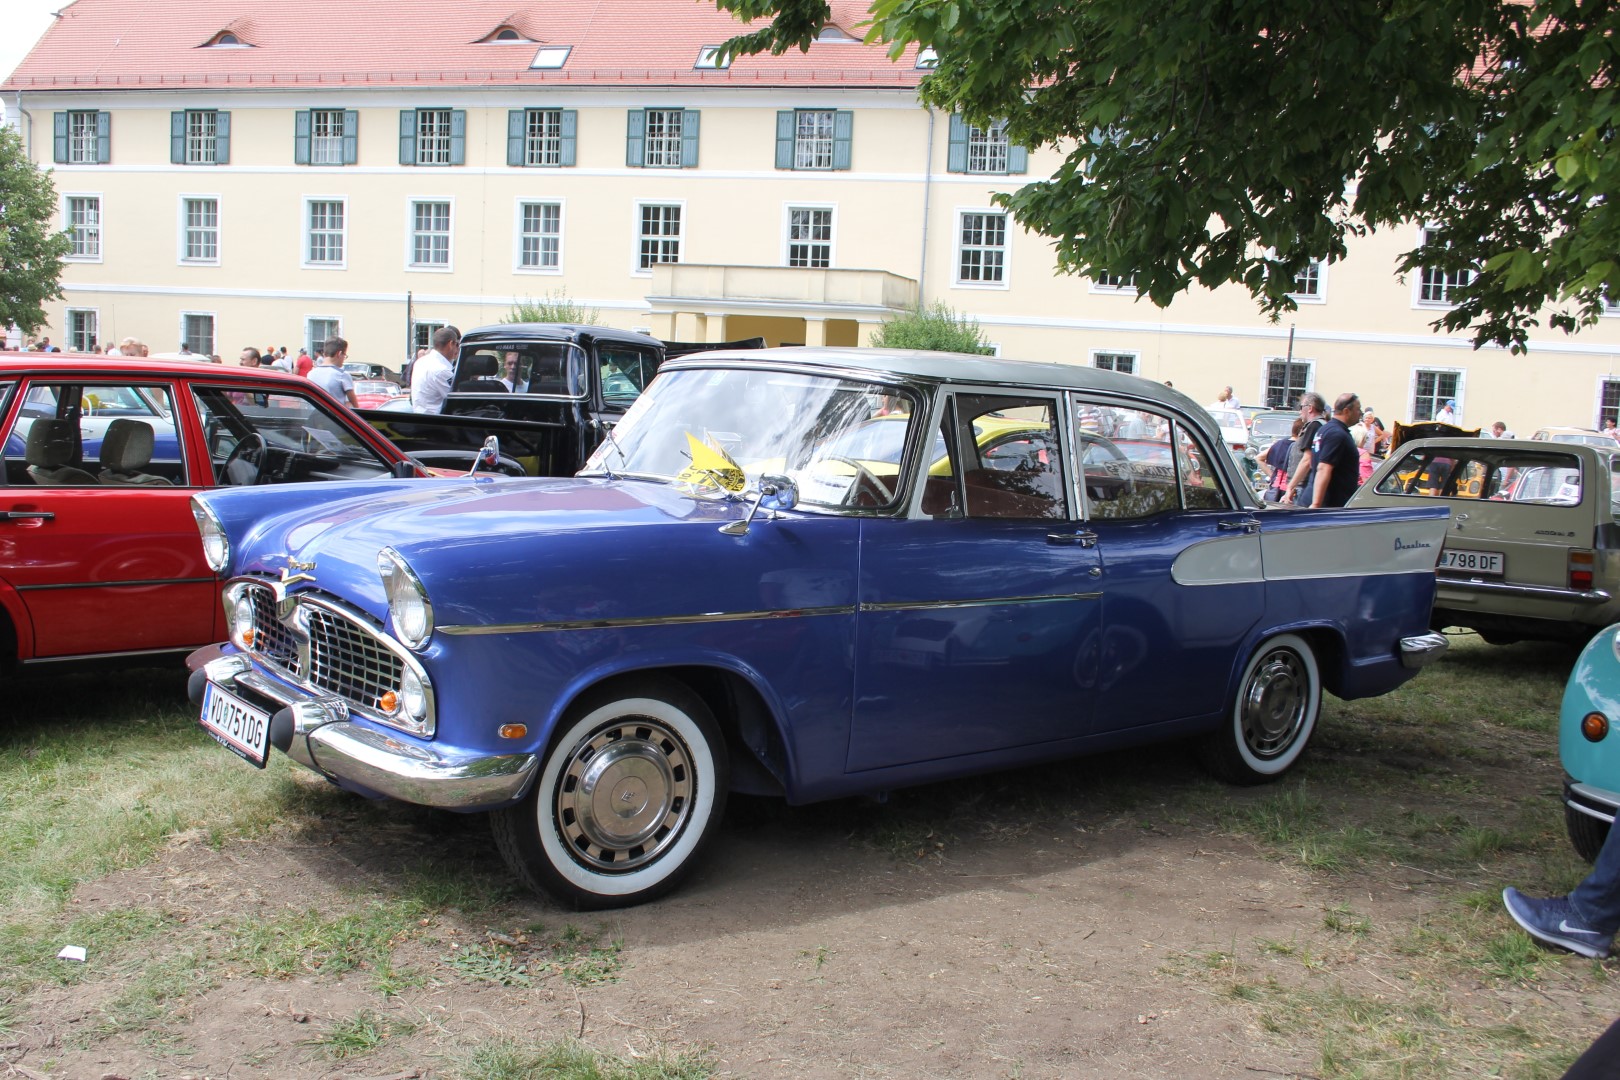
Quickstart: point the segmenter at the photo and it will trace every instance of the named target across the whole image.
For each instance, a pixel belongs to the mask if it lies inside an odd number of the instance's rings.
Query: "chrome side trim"
[[[1437,584],[1443,588],[1453,588],[1464,592],[1498,596],[1512,596],[1555,601],[1595,604],[1605,603],[1612,599],[1612,594],[1605,590],[1577,590],[1553,586],[1518,585],[1509,583],[1459,578],[1437,574]]]
[[[450,635],[467,636],[591,629],[604,629],[760,620],[854,614],[856,609],[853,604],[810,608],[760,610],[737,612],[717,612],[585,620],[566,620],[492,625],[488,626],[455,625],[437,627],[437,632]]]
[[[211,577],[162,579],[146,579],[123,581],[85,582],[26,585],[16,586],[16,591],[21,592],[65,590],[99,588],[119,588],[201,584],[213,584],[215,579]]]
[[[1399,641],[1402,666],[1409,669],[1419,669],[1442,656],[1449,649],[1449,642],[1442,633],[1430,632],[1403,638]]]
[[[919,610],[940,610],[1023,604],[1097,600],[1102,598],[1102,592],[1004,597],[964,600],[887,602],[870,602],[859,604],[859,612],[868,613]]]

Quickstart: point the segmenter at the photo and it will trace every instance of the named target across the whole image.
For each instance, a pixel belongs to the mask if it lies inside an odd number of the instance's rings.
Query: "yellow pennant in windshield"
[[[705,440],[699,440],[691,434],[686,433],[692,463],[676,477],[677,481],[699,484],[705,483],[716,484],[729,492],[742,492],[746,486],[746,480],[743,470],[723,451]]]

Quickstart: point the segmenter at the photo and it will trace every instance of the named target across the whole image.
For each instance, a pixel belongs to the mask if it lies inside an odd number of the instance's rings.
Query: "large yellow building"
[[[155,348],[236,355],[241,347],[308,343],[341,332],[355,357],[397,366],[437,325],[497,322],[517,298],[565,295],[613,324],[673,339],[723,340],[762,335],[774,343],[862,344],[886,318],[937,300],[973,317],[1003,355],[1127,369],[1209,399],[1228,384],[1244,404],[1283,404],[1308,387],[1328,396],[1354,389],[1387,420],[1426,416],[1451,397],[1464,424],[1591,426],[1620,412],[1620,309],[1575,337],[1544,331],[1522,358],[1430,330],[1458,282],[1430,274],[1397,276],[1396,257],[1422,237],[1418,224],[1354,240],[1349,258],[1300,279],[1299,311],[1273,325],[1239,288],[1192,292],[1161,311],[1122,282],[1055,275],[1049,244],[1012,223],[991,195],[1053,171],[1060,154],[1011,146],[1000,131],[975,129],[918,103],[919,60],[860,43],[863,4],[834,3],[834,24],[808,53],[717,60],[715,47],[739,30],[729,16],[694,0],[467,0],[456,4],[366,0],[75,0],[3,85],[0,100],[36,162],[52,170],[73,252],[48,334],[79,348],[135,335]]]

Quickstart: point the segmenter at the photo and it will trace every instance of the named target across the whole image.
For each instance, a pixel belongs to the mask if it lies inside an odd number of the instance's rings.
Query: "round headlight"
[[[390,547],[385,547],[378,553],[378,569],[384,585],[390,616],[396,636],[409,648],[418,649],[425,645],[434,630],[431,604],[420,582],[399,553]]]
[[[223,526],[206,503],[194,496],[190,501],[192,513],[201,535],[206,564],[215,573],[222,573],[228,564],[230,555],[230,545]]]

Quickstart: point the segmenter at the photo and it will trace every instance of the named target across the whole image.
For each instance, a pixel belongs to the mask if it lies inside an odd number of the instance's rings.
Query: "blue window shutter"
[[[417,114],[414,108],[400,111],[399,148],[399,163],[403,165],[415,165],[417,157]]]
[[[111,158],[110,147],[110,113],[105,111],[97,111],[96,116],[96,142],[95,159],[97,163],[110,163]]]
[[[777,113],[775,167],[780,170],[791,170],[794,165],[794,149],[796,126],[796,112],[792,110],[784,110]]]
[[[967,152],[968,126],[960,115],[953,114],[950,118],[947,159],[947,172],[965,173],[967,169]]]
[[[834,113],[834,129],[833,166],[834,170],[847,170],[851,169],[853,122],[853,112],[846,110],[840,110]]]
[[[699,110],[683,110],[682,121],[682,141],[681,164],[683,168],[696,167],[698,163],[699,133]]]
[[[634,109],[627,112],[627,132],[626,165],[632,167],[642,167],[644,163],[645,109]]]
[[[575,166],[576,160],[577,126],[577,110],[561,110],[560,117],[561,136],[560,143],[560,165],[567,167]]]
[[[56,112],[53,116],[54,137],[53,142],[53,160],[57,163],[67,163],[69,154],[69,114],[65,112]]]
[[[357,164],[358,158],[358,110],[345,110],[343,114],[342,149],[342,156],[343,164],[348,165]]]
[[[465,137],[466,115],[465,110],[451,110],[451,126],[450,165],[462,165],[465,161]]]
[[[507,166],[520,167],[524,165],[526,156],[525,151],[527,116],[527,109],[513,109],[508,111],[507,151]]]
[[[186,111],[171,111],[171,163],[178,164],[184,164],[186,160]]]
[[[295,140],[294,163],[300,165],[308,165],[311,161],[311,148],[312,114],[309,110],[301,110],[295,113]]]
[[[230,113],[225,111],[216,112],[216,137],[215,164],[220,165],[228,164],[230,160]]]
[[[1028,169],[1028,148],[1014,144],[1010,144],[1008,156],[1008,174],[1025,174]]]

